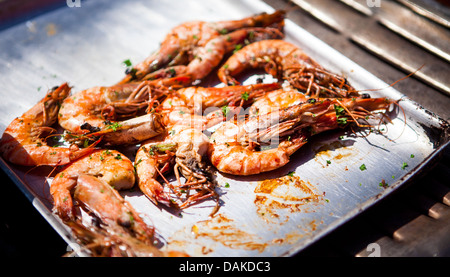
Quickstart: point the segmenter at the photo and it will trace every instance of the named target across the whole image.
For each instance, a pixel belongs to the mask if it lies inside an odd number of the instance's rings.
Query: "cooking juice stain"
[[[262,217],[267,222],[281,218],[280,214],[280,210],[286,211],[291,213],[295,212],[299,212],[306,203],[317,202],[321,200],[323,195],[314,192],[313,187],[310,183],[301,180],[299,176],[291,176],[288,175],[277,178],[260,181],[254,191],[256,195],[254,202],[257,208],[258,215]],[[287,214],[281,222],[286,222],[290,219]]]

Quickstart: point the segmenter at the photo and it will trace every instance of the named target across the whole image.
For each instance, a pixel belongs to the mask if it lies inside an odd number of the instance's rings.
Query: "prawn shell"
[[[13,120],[5,130],[0,141],[0,152],[4,159],[17,165],[30,166],[46,165],[53,166],[65,165],[91,152],[93,148],[88,148],[80,149],[76,146],[66,147],[49,147],[42,135],[55,131],[51,126],[56,122],[58,113],[62,102],[69,94],[71,89],[66,82],[48,92],[37,104],[32,107],[21,116]]]
[[[145,115],[120,122],[118,128],[114,129],[106,127],[108,129],[98,132],[90,134],[93,135],[103,135],[103,141],[113,145],[128,145],[137,143],[156,136],[164,132],[164,127],[162,115],[154,113],[150,113]]]
[[[211,163],[221,172],[236,175],[255,175],[264,172],[271,171],[283,166],[289,162],[289,156],[288,152],[278,148],[257,152],[244,148],[241,146],[229,146],[225,144],[219,145],[211,145],[209,150]]]

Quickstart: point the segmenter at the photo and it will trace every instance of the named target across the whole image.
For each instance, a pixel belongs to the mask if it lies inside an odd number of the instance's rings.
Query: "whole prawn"
[[[78,92],[67,98],[62,102],[58,117],[59,124],[67,131],[74,136],[85,134],[102,136],[102,141],[112,144],[133,144],[157,135],[162,132],[163,128],[160,115],[156,113],[145,113],[150,108],[165,95],[168,88],[161,86],[155,86],[155,82],[143,81],[145,82],[131,83],[106,87],[95,87]]]
[[[333,99],[317,99],[311,98],[312,100],[257,116],[240,123],[226,122],[212,134],[208,154],[211,162],[219,171],[235,175],[252,175],[277,169],[287,164],[290,156],[303,146],[311,136],[328,130],[340,128],[352,123],[362,126],[358,121],[371,116],[374,111],[386,111],[394,101],[384,98],[372,98],[367,99],[357,98]]]
[[[64,222],[71,228],[77,239],[81,242],[83,249],[87,250],[91,256],[148,257],[173,256],[188,256],[184,253],[169,251],[162,251],[155,246],[154,227],[147,224],[131,204],[127,201],[110,185],[105,181],[92,175],[83,173],[74,178],[76,185],[73,191],[73,196],[80,210],[86,211],[86,213],[78,213],[76,217]]]
[[[138,184],[142,192],[155,204],[163,204],[167,206],[174,206],[182,209],[200,201],[212,197],[217,198],[214,181],[206,161],[206,155],[209,144],[208,138],[198,129],[191,128],[181,125],[172,126],[172,128],[167,136],[148,141],[140,147],[136,155],[135,162]],[[173,185],[165,179],[164,174],[173,170],[177,179],[178,184]],[[161,177],[170,191],[164,190],[164,186],[156,179]],[[182,183],[180,179],[180,173],[186,178],[186,182]],[[217,204],[212,214],[218,210]],[[196,190],[193,195],[190,190]]]
[[[68,96],[71,90],[66,82],[58,87],[53,88],[35,105],[21,116],[13,120],[5,130],[0,141],[0,152],[4,159],[14,164],[28,166],[47,165],[52,166],[65,165],[91,152],[93,148],[79,148],[76,144],[69,147],[52,147],[47,144],[45,136],[56,131],[51,127],[57,120],[57,116],[64,99]]]
[[[158,51],[151,55],[143,61],[135,65],[119,83],[125,83],[136,80],[161,78],[165,78],[183,75],[187,75],[194,81],[202,78],[209,74],[221,61],[225,54],[235,50],[238,45],[241,46],[246,42],[256,41],[261,39],[280,38],[284,35],[279,31],[283,28],[285,11],[277,11],[271,14],[264,13],[246,18],[238,20],[215,22],[194,21],[184,23],[172,29],[170,33],[164,39]]]
[[[100,179],[116,189],[128,189],[134,186],[135,182],[135,176],[134,167],[132,163],[126,156],[115,150],[101,149],[95,149],[91,154],[87,155],[68,165],[53,178],[50,188],[50,192],[53,198],[54,206],[54,212],[58,214],[63,220],[74,219],[75,215],[74,210],[74,206],[72,198],[72,190],[77,184],[77,178],[82,174],[88,174]]]
[[[275,40],[264,40],[252,43],[244,47],[232,55],[222,66],[218,71],[218,77],[224,83],[231,85],[235,85],[240,83],[233,77],[246,70],[252,68],[264,68],[266,72],[277,78],[279,82],[286,80],[294,87],[300,90],[306,94],[315,97],[356,97],[360,95],[357,92],[348,82],[343,76],[329,72],[307,55],[297,46],[286,41],[274,39]]]

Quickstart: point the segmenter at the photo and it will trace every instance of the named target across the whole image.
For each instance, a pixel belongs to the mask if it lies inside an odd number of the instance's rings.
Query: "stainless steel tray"
[[[365,137],[354,137],[342,131],[332,131],[315,137],[294,155],[290,164],[274,172],[257,176],[239,178],[227,175],[217,174],[222,205],[218,216],[212,219],[207,217],[215,203],[208,201],[185,210],[181,215],[155,206],[137,190],[120,192],[156,229],[166,248],[182,250],[193,256],[289,256],[298,252],[403,185],[429,163],[449,143],[448,123],[412,101],[298,26],[286,20],[286,39],[303,48],[305,52],[331,71],[344,74],[357,89],[380,89],[368,92],[374,97],[384,96],[394,99],[402,99],[400,105],[404,113],[398,113],[391,123],[382,127],[386,129],[383,134],[372,133]],[[2,85],[0,109],[0,132],[4,130],[9,123],[39,100],[47,89],[66,81],[72,84],[74,92],[94,86],[115,84],[123,75],[122,61],[129,59],[135,64],[157,48],[168,31],[177,24],[190,20],[216,21],[239,18],[263,11],[271,12],[272,8],[259,1],[206,1],[194,0],[172,1],[136,1],[83,1],[80,8],[61,8],[0,32],[0,81]],[[33,169],[10,165],[1,160],[2,167],[43,216],[74,250],[80,249],[69,231],[51,211],[51,198],[48,191],[50,169],[40,167]],[[285,191],[298,197],[314,195],[310,198],[292,202],[284,206],[275,206],[282,195],[270,194],[271,204],[261,201],[263,194],[255,191],[262,180],[284,176],[290,172],[311,190],[302,190],[297,187],[284,187]],[[388,186],[379,186],[383,179]],[[363,163],[367,170],[359,169]]]

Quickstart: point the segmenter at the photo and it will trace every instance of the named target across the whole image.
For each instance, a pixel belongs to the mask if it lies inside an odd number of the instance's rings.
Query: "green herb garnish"
[[[246,101],[249,99],[249,93],[248,92],[244,92],[241,96],[242,99]]]
[[[230,112],[230,108],[226,105],[224,106],[222,106],[221,109],[224,116],[226,117],[229,112]]]
[[[335,114],[336,112],[337,123],[340,125],[346,125],[347,123],[347,117],[343,117],[345,114],[345,109],[341,106],[334,104]]]
[[[106,129],[113,129],[111,130],[116,131],[121,127],[123,126],[119,123],[117,122],[113,122],[115,123],[110,123],[106,125]]]
[[[241,49],[242,48],[242,44],[238,44],[235,46],[235,50],[234,48],[233,53],[235,53]]]
[[[130,60],[128,59],[126,60],[125,60],[122,62],[125,66],[130,67],[132,66],[132,64]]]
[[[403,162],[402,167],[403,171],[407,166],[408,168],[408,164],[405,162]]]

